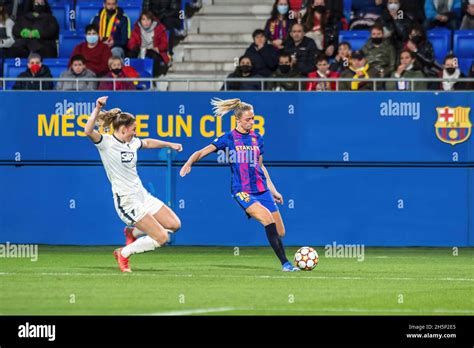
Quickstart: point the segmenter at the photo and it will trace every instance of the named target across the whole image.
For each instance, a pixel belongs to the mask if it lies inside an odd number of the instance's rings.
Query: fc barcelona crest
[[[453,145],[465,142],[470,137],[472,125],[469,118],[470,107],[451,107],[448,106],[436,108],[438,114],[436,124],[435,122],[436,135],[441,141]]]

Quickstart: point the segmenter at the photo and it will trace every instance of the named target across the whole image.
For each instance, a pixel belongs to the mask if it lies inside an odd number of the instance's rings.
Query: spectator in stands
[[[336,51],[338,31],[337,26],[337,20],[327,8],[325,4],[325,0],[311,0],[311,6],[309,6],[302,22],[306,33],[306,37],[313,39],[315,42],[319,53],[324,53],[327,57],[332,57]]]
[[[401,78],[405,79],[414,78],[424,78],[425,76],[417,64],[413,52],[406,50],[402,50],[399,57],[400,63],[397,69],[392,73],[391,77],[400,79]],[[408,91],[412,90],[412,81],[407,81],[401,80],[396,82],[390,81],[386,83],[386,89],[389,90]],[[427,90],[427,82],[414,82],[413,90]]]
[[[384,33],[386,38],[390,38],[391,44],[395,48],[396,52],[400,52],[403,48],[403,43],[407,41],[410,27],[410,20],[408,16],[400,8],[400,0],[388,0],[387,7],[383,10],[382,14],[377,21],[377,24],[383,26]]]
[[[350,82],[342,81],[339,84],[339,90],[350,90],[354,91],[363,90],[371,91],[374,87],[373,82],[364,81],[364,79],[373,78],[378,77],[378,71],[370,66],[367,62],[365,55],[362,51],[356,51],[352,53],[351,63],[348,69],[344,70],[341,74],[340,78],[351,78],[355,81]]]
[[[284,47],[284,43],[288,36],[289,29],[294,21],[289,19],[289,5],[288,0],[276,0],[273,6],[270,19],[267,20],[264,30],[265,30],[265,34],[270,44],[274,46],[276,50],[281,51]]]
[[[441,89],[445,91],[465,90],[469,87],[467,83],[459,80],[466,77],[460,70],[457,57],[449,53],[445,58],[442,72],[440,73],[440,77],[448,80],[444,80],[441,84]]]
[[[308,38],[305,36],[303,26],[300,24],[296,23],[292,25],[290,32],[290,37],[285,43],[284,52],[292,55],[292,60],[295,60],[296,68],[302,75],[306,76],[310,72],[315,70],[315,59],[317,52],[317,48],[315,43],[313,39]]]
[[[228,78],[253,78],[262,77],[253,72],[253,65],[250,57],[246,56],[241,56],[239,59],[239,66],[237,66],[234,72],[228,75]],[[220,89],[223,90],[225,85],[227,90],[261,90],[262,88],[261,82],[257,81],[229,81]]]
[[[466,4],[466,12],[464,16],[463,17],[460,28],[462,30],[474,30],[474,0],[469,0]]]
[[[103,76],[109,72],[108,61],[112,54],[109,47],[99,40],[98,30],[97,26],[93,24],[90,24],[85,27],[86,40],[75,47],[72,53],[71,57],[78,55],[84,56],[86,67],[92,71],[98,76]],[[68,64],[71,65],[71,60]]]
[[[426,18],[424,10],[425,0],[400,0],[401,9],[404,16],[406,16],[411,20],[421,24],[424,22]]]
[[[381,14],[384,7],[384,0],[352,0],[352,7],[353,17],[350,26],[350,30],[362,30],[367,29],[373,26]]]
[[[123,9],[117,5],[117,0],[104,0],[104,8],[100,10],[98,14],[94,17],[91,23],[96,25],[98,27],[100,40],[104,42],[112,51],[112,55],[124,58],[127,44],[131,34],[131,25],[129,17],[125,14]]]
[[[303,18],[305,15],[308,7],[308,3],[313,0],[289,0],[289,4],[290,16],[293,21],[297,23],[302,24],[303,20]]]
[[[110,70],[108,74],[104,76],[105,78],[122,79],[127,77],[123,71],[124,64],[122,58],[116,56],[112,56],[108,62],[109,70]],[[113,80],[115,81],[104,81],[100,82],[98,89],[101,90],[135,90],[136,88],[133,82],[129,81]]]
[[[69,69],[61,73],[60,78],[79,79],[83,79],[87,78],[91,79],[96,77],[95,73],[90,70],[86,67],[86,61],[84,57],[80,55],[76,55],[71,58],[71,64]],[[59,81],[56,86],[57,90],[67,91],[86,90],[93,90],[97,87],[97,82],[93,81],[78,81],[76,84],[76,81]]]
[[[36,53],[31,53],[28,58],[28,68],[23,72],[18,75],[18,78],[31,78],[27,81],[16,81],[13,87],[14,90],[53,90],[53,82],[51,81],[35,81],[35,79],[40,78],[52,78],[50,70],[48,66],[42,64],[42,59],[40,55]]]
[[[14,40],[12,31],[14,24],[13,20],[9,18],[8,14],[7,9],[1,1],[0,4],[0,76],[3,76],[3,59],[8,56],[9,56],[8,51],[10,47],[14,44]]]
[[[427,40],[426,33],[423,27],[420,24],[416,23],[412,26],[412,28],[409,35],[409,39],[403,47],[414,53],[417,63],[421,67],[422,71],[426,77],[437,77],[439,73],[442,69],[442,66],[435,61],[434,50],[432,44]],[[437,89],[435,84],[431,84],[429,89]]]
[[[154,14],[150,11],[143,11],[140,17],[140,19],[135,26],[127,46],[129,52],[129,56],[133,58],[149,58],[153,59],[153,76],[156,77],[163,75],[167,73],[170,60],[168,53],[168,41],[165,26],[158,21],[154,19]]]
[[[256,74],[266,77],[270,76],[276,68],[278,64],[278,56],[276,51],[271,44],[266,43],[266,39],[264,30],[258,29],[253,32],[252,36],[254,42],[246,49],[245,55],[250,57],[253,63],[253,69]]]
[[[383,27],[377,24],[371,28],[371,37],[363,47],[362,50],[370,66],[379,71],[379,77],[383,77],[390,76],[394,69],[395,65],[396,55],[395,50],[389,39],[384,39]]]
[[[330,70],[329,60],[326,56],[322,55],[316,58],[316,64],[317,70],[308,74],[308,78],[324,79],[329,78],[339,78],[339,73]],[[316,82],[312,81],[307,84],[306,91],[327,91],[336,90],[336,82],[330,82],[326,81]]]
[[[275,72],[272,74],[271,78],[302,78],[301,74],[295,69],[295,65],[290,54],[285,53],[281,53],[279,56],[278,66]],[[295,91],[299,90],[299,81],[276,81],[274,82],[268,82],[266,89],[276,91]]]
[[[28,11],[17,20],[13,28],[13,33],[15,41],[9,52],[9,57],[19,57],[21,58],[28,57],[30,53],[38,53],[41,57],[48,58],[52,58],[57,57],[57,47],[56,40],[58,39],[59,27],[57,20],[52,14],[47,0],[30,0],[28,3]]]
[[[425,0],[425,15],[426,13],[425,27],[427,30],[431,29],[435,27],[446,27],[451,30],[455,30],[458,28],[458,24],[460,16],[461,8],[461,0]]]
[[[331,64],[330,66],[330,70],[336,72],[340,74],[344,70],[348,68],[349,66],[352,52],[352,48],[350,43],[348,42],[341,42],[338,47],[338,52],[334,60]]]
[[[182,22],[180,18],[180,10],[181,8],[179,0],[143,0],[142,9],[151,11],[155,16],[166,28],[170,32],[169,43],[169,50],[170,54],[173,54],[173,49],[174,43],[177,37],[182,37],[186,36],[186,30],[182,29]]]

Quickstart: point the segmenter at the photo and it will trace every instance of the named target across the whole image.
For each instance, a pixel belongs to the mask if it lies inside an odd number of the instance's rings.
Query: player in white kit
[[[177,231],[181,227],[181,222],[174,212],[160,200],[153,196],[144,188],[138,175],[136,167],[137,159],[137,150],[142,149],[169,148],[182,152],[182,144],[166,142],[154,139],[140,139],[135,137],[136,125],[134,116],[119,109],[112,109],[108,111],[100,111],[106,103],[108,97],[102,97],[97,99],[95,108],[88,120],[84,130],[86,135],[93,141],[98,150],[108,178],[111,183],[116,211],[123,222],[128,226],[134,226],[128,229],[134,236],[127,236],[127,246],[114,250],[114,255],[122,272],[131,272],[129,265],[129,257],[134,254],[153,250],[158,247],[165,245],[168,241],[168,233]],[[113,134],[101,134],[95,129],[96,121],[106,128],[112,126],[114,130]],[[142,235],[146,236],[137,238]]]

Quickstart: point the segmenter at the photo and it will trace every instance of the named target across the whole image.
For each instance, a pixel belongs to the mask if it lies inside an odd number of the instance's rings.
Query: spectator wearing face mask
[[[69,69],[61,73],[60,78],[82,79],[89,78],[94,78],[96,77],[95,73],[88,69],[85,64],[85,58],[80,55],[76,55],[71,58],[71,65]],[[56,86],[56,90],[70,91],[83,90],[93,90],[97,87],[97,82],[93,81],[77,81],[59,81]]]
[[[50,58],[57,57],[57,47],[56,40],[58,39],[59,29],[58,23],[56,19],[52,14],[47,0],[29,0],[26,13],[16,20],[13,31],[15,42],[8,52],[10,57],[28,57],[30,53],[38,53],[41,57]]]
[[[367,91],[372,91],[374,87],[373,82],[365,81],[363,80],[370,78],[374,78],[378,77],[378,71],[370,66],[363,52],[361,51],[355,51],[352,55],[350,64],[348,69],[343,71],[340,76],[342,78],[352,78],[354,81],[341,81],[339,84],[339,90],[358,91],[362,90]]]
[[[325,56],[332,57],[336,51],[338,31],[337,25],[337,20],[326,6],[325,0],[311,0],[311,6],[309,6],[302,22],[306,33],[305,36],[314,40],[316,44],[319,54],[323,53]]]
[[[99,40],[98,29],[93,23],[85,27],[86,40],[75,47],[72,53],[71,57],[79,55],[84,56],[86,67],[92,71],[98,76],[103,76],[109,72],[108,61],[112,54],[109,47]],[[71,60],[68,65],[71,66]]]
[[[387,6],[383,11],[381,17],[377,20],[377,24],[382,25],[386,38],[390,38],[390,42],[397,52],[401,51],[403,47],[403,43],[407,41],[409,32],[410,24],[410,20],[408,16],[404,11],[400,9],[400,0],[388,0]]]
[[[318,52],[315,42],[311,39],[306,37],[304,32],[303,25],[295,23],[292,26],[290,33],[290,38],[285,42],[284,52],[291,55],[293,60],[295,61],[295,67],[302,75],[307,76],[308,73],[315,70],[315,58]]]
[[[462,81],[459,79],[465,78],[465,75],[460,71],[457,58],[453,54],[449,54],[445,57],[444,62],[443,69],[440,75],[443,79],[448,79],[441,82],[441,90],[447,91],[464,90],[468,88],[468,83]]]
[[[371,37],[363,47],[362,50],[370,66],[378,70],[379,72],[379,77],[383,77],[390,76],[394,69],[395,63],[395,50],[390,41],[385,39],[383,29],[380,25],[374,25],[371,29]]]
[[[16,81],[13,87],[14,90],[53,90],[53,81],[44,81],[40,82],[35,79],[42,78],[52,78],[50,70],[47,66],[42,64],[42,59],[40,55],[35,53],[31,53],[28,58],[28,67],[25,71],[18,75],[18,78],[28,78],[31,80],[25,81]]]
[[[466,12],[463,18],[461,23],[460,30],[474,30],[474,0],[468,0],[465,6]]]
[[[424,25],[427,30],[431,29],[435,27],[446,27],[451,30],[457,30],[460,17],[461,9],[461,0],[425,0],[425,9],[426,19]]]
[[[91,23],[96,25],[99,31],[99,37],[111,50],[113,56],[118,56],[124,58],[128,41],[131,35],[131,23],[129,18],[121,7],[117,5],[118,0],[104,0],[103,5],[104,6],[94,18]]]
[[[122,58],[116,56],[112,56],[108,62],[110,72],[103,77],[108,78],[118,79],[129,78],[123,71],[124,66]],[[132,81],[127,81],[118,80],[114,81],[101,81],[98,88],[100,90],[135,90],[136,88]]]
[[[308,74],[308,78],[324,79],[327,78],[339,78],[339,73],[330,70],[329,60],[326,56],[322,55],[316,58],[316,64],[317,70]],[[336,90],[336,82],[330,82],[326,81],[316,82],[311,81],[307,85],[306,91],[332,91]]]
[[[414,54],[408,50],[402,50],[399,57],[400,63],[396,70],[392,73],[391,77],[399,79],[420,78],[426,77],[417,65]],[[416,90],[427,90],[427,82],[413,82],[405,80],[401,80],[396,82],[390,81],[386,83],[386,89],[389,90],[405,91]],[[411,88],[413,83],[413,89]]]
[[[434,51],[432,44],[427,40],[426,33],[423,27],[419,24],[415,23],[410,31],[409,38],[405,44],[404,48],[412,52],[415,56],[417,64],[418,64],[426,77],[438,77],[439,72],[443,69],[435,60]],[[437,84],[435,83],[433,84],[429,84],[429,89],[437,89]]]
[[[239,59],[239,66],[237,66],[234,72],[228,75],[228,78],[256,78],[263,77],[253,72],[253,66],[251,58],[247,56],[241,56]],[[227,90],[261,90],[262,86],[260,81],[227,81],[221,90],[225,90],[225,85]]]
[[[254,42],[246,49],[245,55],[250,57],[253,63],[254,72],[259,75],[266,77],[270,76],[276,68],[278,64],[278,57],[276,51],[272,45],[266,43],[265,31],[258,29],[253,32],[253,38]]]
[[[288,0],[276,0],[273,6],[270,19],[267,20],[264,30],[268,41],[278,52],[283,49],[285,40],[287,39],[289,30],[293,22],[289,17],[289,5]]]
[[[338,51],[336,56],[334,60],[331,64],[330,66],[330,70],[336,72],[340,74],[343,71],[349,67],[352,52],[352,48],[350,43],[348,42],[341,42],[338,47]]]
[[[278,66],[276,70],[271,77],[274,78],[288,79],[295,78],[301,78],[302,76],[295,68],[292,59],[291,55],[286,53],[282,53],[279,57]],[[276,81],[274,82],[269,82],[266,89],[276,91],[295,91],[299,90],[299,81]]]

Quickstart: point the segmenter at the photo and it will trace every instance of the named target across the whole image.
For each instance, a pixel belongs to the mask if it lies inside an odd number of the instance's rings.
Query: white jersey
[[[129,143],[122,142],[113,135],[103,134],[98,142],[95,144],[99,151],[102,162],[106,171],[107,176],[112,186],[112,193],[119,195],[128,195],[140,192],[144,189],[141,181],[138,175],[136,167],[137,159],[137,150],[142,147],[142,141],[138,138],[134,137]]]

